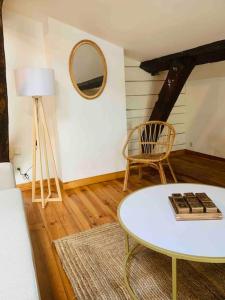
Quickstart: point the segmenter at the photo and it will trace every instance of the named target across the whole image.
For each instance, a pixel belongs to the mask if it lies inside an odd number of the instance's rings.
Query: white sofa
[[[16,189],[12,165],[5,163],[0,165],[0,244],[1,242],[0,251],[0,300],[33,300],[40,299],[32,255],[32,251],[26,219],[22,197],[20,190]]]
[[[16,185],[15,180],[14,172],[13,167],[11,163],[0,163],[0,190],[4,189],[15,188]]]

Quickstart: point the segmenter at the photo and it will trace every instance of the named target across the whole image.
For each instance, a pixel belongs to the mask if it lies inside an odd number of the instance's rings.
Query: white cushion
[[[0,190],[3,189],[15,188],[15,180],[13,167],[11,163],[6,162],[4,163],[0,163]]]
[[[40,299],[38,291],[36,277],[32,257],[32,251],[26,220],[21,192],[17,189],[4,190],[0,190],[0,270],[0,300],[33,300]]]

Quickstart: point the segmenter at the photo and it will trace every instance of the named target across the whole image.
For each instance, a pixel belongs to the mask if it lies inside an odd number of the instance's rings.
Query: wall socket
[[[29,170],[24,173],[21,172],[21,168],[20,167],[16,167],[17,172],[23,177],[23,179],[27,180],[28,182],[30,179],[28,172],[30,170],[28,169]]]

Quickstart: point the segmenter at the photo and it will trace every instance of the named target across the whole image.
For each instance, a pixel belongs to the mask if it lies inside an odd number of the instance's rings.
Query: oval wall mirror
[[[106,84],[107,74],[107,68],[105,58],[102,51],[97,44],[92,41],[88,40],[82,40],[74,46],[72,50],[70,55],[69,68],[71,80],[75,88],[80,95],[87,99],[93,99],[97,97],[102,93],[104,89]]]

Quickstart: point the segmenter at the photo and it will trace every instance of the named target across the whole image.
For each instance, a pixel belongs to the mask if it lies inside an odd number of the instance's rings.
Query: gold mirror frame
[[[105,87],[107,79],[107,66],[104,54],[103,53],[99,46],[94,42],[90,40],[82,40],[76,44],[73,48],[70,54],[69,61],[69,71],[71,80],[74,87],[79,94],[86,99],[91,100],[96,98],[100,96],[102,93]],[[75,73],[73,68],[73,64],[72,64],[74,56],[75,56],[77,51],[82,45],[89,45],[95,48],[97,51],[101,59],[103,66],[104,70],[102,86],[99,89],[96,94],[92,95],[88,95],[84,93],[79,89],[76,79]]]

